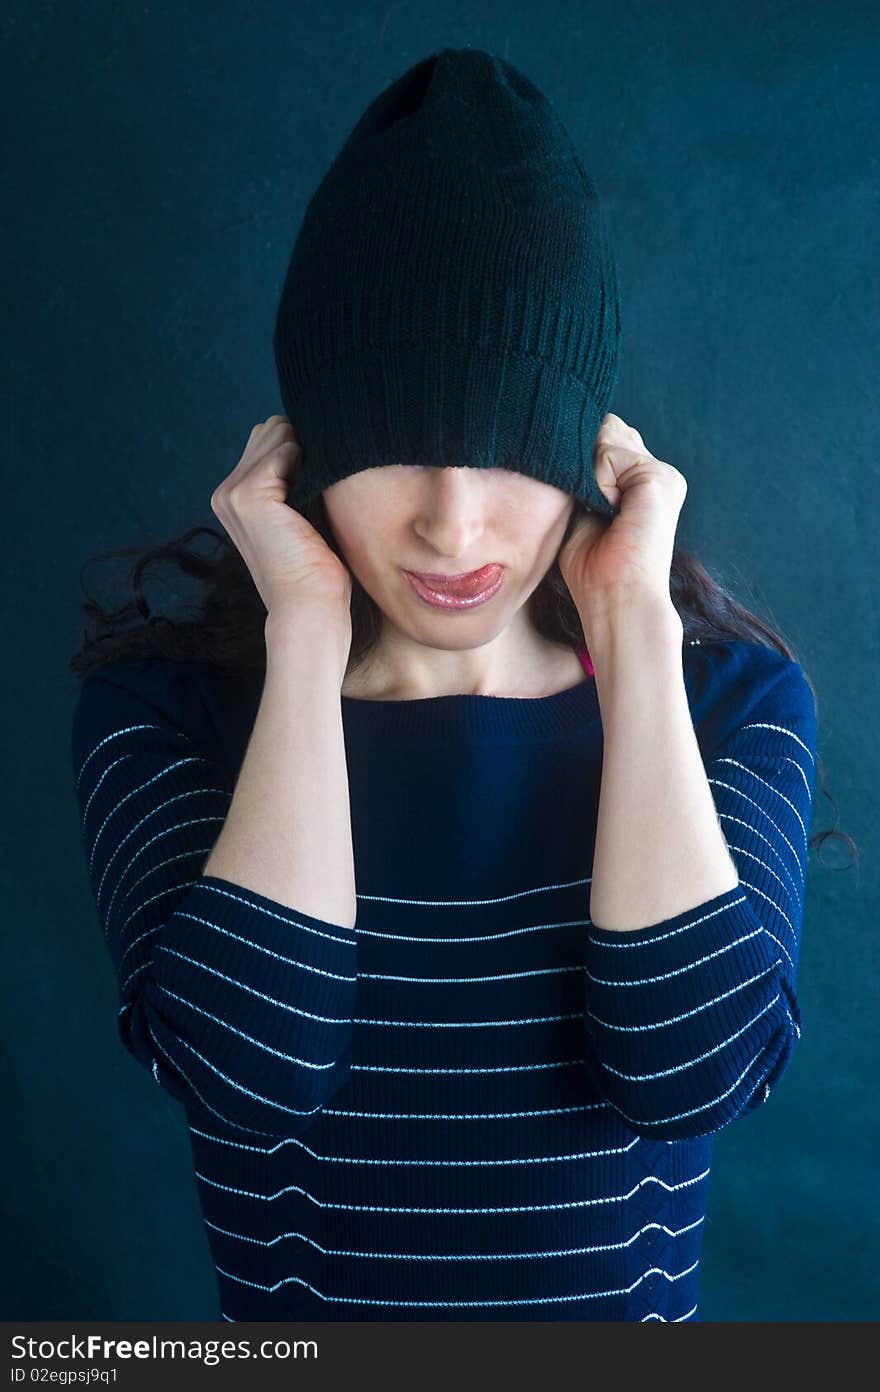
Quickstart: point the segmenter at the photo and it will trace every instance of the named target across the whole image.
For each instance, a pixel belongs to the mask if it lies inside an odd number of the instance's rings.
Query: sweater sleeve
[[[125,1047],[162,1087],[204,1123],[217,1119],[259,1135],[300,1134],[348,1076],[356,979],[355,930],[310,916],[218,876],[200,874],[228,813],[235,785],[209,746],[189,734],[179,716],[180,664],[116,662],[87,674],[82,681],[72,721],[71,754],[89,882],[118,985],[118,1032]]]
[[[720,825],[740,878],[737,887],[674,917],[626,933],[590,926],[586,945],[587,1065],[601,1094],[639,1134],[669,1140],[707,1135],[767,1101],[787,1066],[802,1028],[796,991],[816,747],[816,721],[813,697],[799,664],[786,661],[782,674],[762,693],[705,765]]]

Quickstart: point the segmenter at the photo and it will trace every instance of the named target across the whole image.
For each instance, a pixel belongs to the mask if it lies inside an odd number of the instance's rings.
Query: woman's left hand
[[[560,571],[580,612],[602,609],[610,602],[663,600],[671,604],[669,583],[676,528],[688,486],[683,475],[669,463],[657,459],[648,451],[639,433],[614,414],[605,415],[593,447],[595,478],[605,498],[620,510],[611,521],[596,512],[582,517],[557,557]]]

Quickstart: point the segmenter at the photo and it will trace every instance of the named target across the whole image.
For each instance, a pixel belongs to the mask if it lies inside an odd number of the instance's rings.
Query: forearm
[[[333,637],[333,627],[326,617],[306,610],[302,616],[266,628],[267,665],[262,696],[226,820],[202,873],[227,879],[310,916],[353,929],[356,918],[356,899],[348,782],[340,696],[346,658],[344,644]]]
[[[683,674],[681,622],[671,602],[621,606],[598,617],[585,613],[582,617],[595,673],[603,730],[603,760],[590,900],[590,919],[599,928],[622,932],[647,926],[677,915],[737,886],[737,871],[723,837],[690,714]]]

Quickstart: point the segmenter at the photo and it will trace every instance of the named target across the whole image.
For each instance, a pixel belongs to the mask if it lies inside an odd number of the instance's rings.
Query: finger
[[[618,473],[622,472],[622,468],[617,467],[619,451],[612,447],[603,446],[596,455],[593,472],[597,483],[608,502],[613,506],[618,506],[622,495],[621,489],[617,482]]]
[[[615,440],[644,451],[647,447],[640,433],[633,427],[629,425],[620,417],[610,412],[604,419],[597,436],[597,444],[601,445],[605,441]]]

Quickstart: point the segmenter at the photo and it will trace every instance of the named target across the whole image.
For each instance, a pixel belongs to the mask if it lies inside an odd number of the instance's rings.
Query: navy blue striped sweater
[[[260,698],[262,680],[196,664],[118,660],[84,677],[72,723],[72,758],[91,893],[119,985],[118,1033],[126,1049],[185,1110],[197,1188],[219,1289],[218,1317],[228,1320],[399,1320],[682,1321],[698,1319],[698,1283],[714,1133],[769,1100],[801,1035],[796,983],[815,756],[815,706],[801,666],[756,643],[729,641],[682,647],[689,705],[722,829],[739,873],[739,886],[676,917],[621,934],[590,925],[589,899],[602,761],[602,725],[594,678],[544,699],[460,695],[389,703],[342,697],[357,888],[356,928],[323,921],[201,870],[225,820]]]

